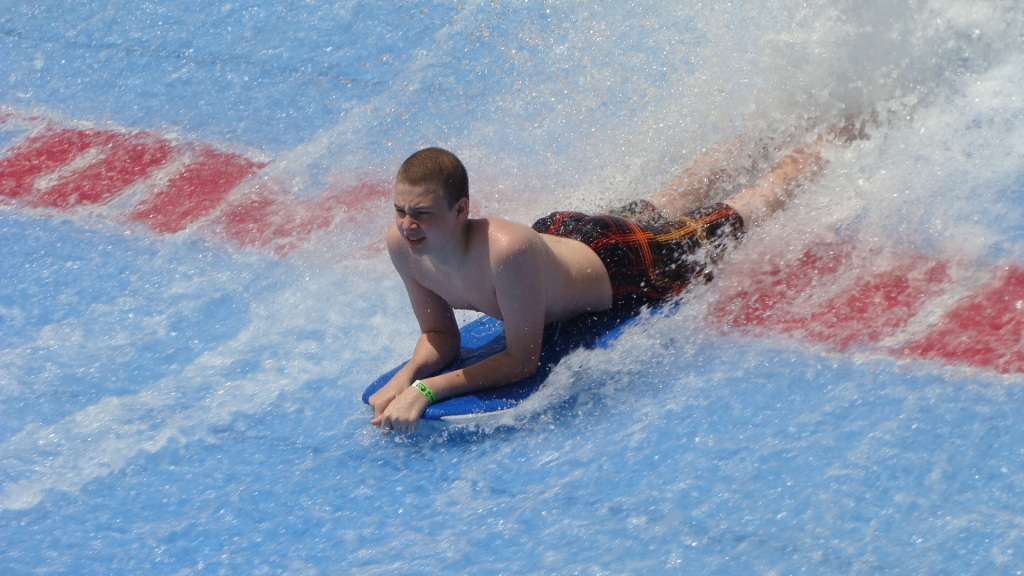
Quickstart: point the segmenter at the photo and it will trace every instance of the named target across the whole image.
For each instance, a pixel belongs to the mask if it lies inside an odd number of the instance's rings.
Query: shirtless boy
[[[421,333],[410,361],[368,400],[375,414],[371,422],[385,433],[411,433],[429,404],[442,399],[514,382],[533,374],[538,366],[544,325],[586,313],[653,302],[678,294],[690,281],[706,272],[707,263],[721,253],[728,239],[740,236],[745,227],[757,225],[782,207],[799,182],[820,169],[819,141],[793,151],[753,184],[721,203],[701,208],[716,185],[715,172],[699,164],[680,175],[667,190],[646,201],[633,202],[614,214],[593,216],[572,212],[557,212],[539,220],[532,227],[498,218],[470,219],[467,170],[453,154],[434,147],[410,155],[398,171],[394,193],[395,223],[386,234],[391,259],[406,287]],[[459,353],[460,335],[453,312],[455,308],[479,311],[504,321],[507,350],[460,370],[434,376]]]

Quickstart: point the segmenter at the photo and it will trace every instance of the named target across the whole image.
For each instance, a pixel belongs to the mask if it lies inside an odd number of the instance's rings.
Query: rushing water
[[[303,200],[343,182],[388,179],[406,154],[426,144],[457,151],[469,168],[475,212],[527,221],[555,208],[593,209],[654,192],[710,145],[741,142],[732,170],[738,187],[773,155],[801,140],[810,129],[847,114],[871,118],[870,139],[827,151],[829,166],[788,211],[751,234],[713,284],[692,291],[673,315],[648,318],[610,348],[576,353],[555,370],[540,397],[518,416],[481,429],[427,426],[409,438],[382,438],[358,397],[372,377],[407,356],[417,335],[404,291],[381,248],[387,203],[371,201],[285,254],[230,244],[200,225],[163,235],[124,222],[108,206],[46,210],[11,201],[0,206],[0,561],[1,573],[651,573],[1015,573],[1024,563],[1024,398],[1021,374],[890,357],[869,346],[838,350],[800,338],[717,329],[707,321],[726,289],[743,284],[745,265],[767,254],[799,255],[811,241],[841,239],[877,261],[912,253],[949,264],[955,296],[985,283],[994,270],[1024,262],[1024,21],[1020,2],[989,0],[794,0],[638,3],[251,2],[247,3],[0,2],[0,107],[66,125],[148,130],[172,139],[204,140],[269,163],[259,176]],[[10,150],[32,126],[13,121],[0,126],[0,145]],[[910,331],[929,329],[926,310]]]

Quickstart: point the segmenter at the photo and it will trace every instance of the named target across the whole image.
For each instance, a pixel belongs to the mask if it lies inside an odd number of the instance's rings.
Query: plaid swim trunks
[[[719,204],[696,209],[675,220],[664,219],[650,202],[638,201],[605,215],[590,215],[569,211],[555,212],[536,221],[532,227],[536,232],[578,240],[589,246],[604,263],[610,277],[615,307],[634,306],[657,302],[679,294],[693,281],[707,281],[711,279],[711,269],[721,256],[729,243],[739,239],[743,231],[743,220],[729,205]]]

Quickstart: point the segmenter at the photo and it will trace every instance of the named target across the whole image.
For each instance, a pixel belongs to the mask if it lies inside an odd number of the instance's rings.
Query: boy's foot
[[[824,129],[820,138],[828,142],[832,142],[844,145],[848,145],[855,141],[862,140],[869,140],[870,136],[867,132],[867,126],[877,124],[877,116],[873,113],[869,115],[852,113],[842,118],[838,123],[829,126]]]

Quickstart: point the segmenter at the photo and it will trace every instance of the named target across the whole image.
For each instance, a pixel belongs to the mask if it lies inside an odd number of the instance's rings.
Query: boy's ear
[[[469,198],[460,198],[457,202],[455,206],[456,216],[460,219],[464,217],[468,217],[469,207]]]

